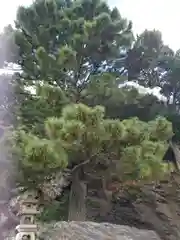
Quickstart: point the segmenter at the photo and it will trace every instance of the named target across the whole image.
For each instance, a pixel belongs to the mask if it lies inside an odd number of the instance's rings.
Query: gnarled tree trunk
[[[174,143],[171,143],[172,150],[174,151],[176,163],[177,165],[177,170],[180,170],[180,153],[179,146]]]
[[[69,211],[68,220],[71,221],[85,221],[86,219],[86,200],[87,188],[87,184],[84,182],[80,180],[80,171],[78,168],[72,175],[72,181],[70,194],[69,203]]]

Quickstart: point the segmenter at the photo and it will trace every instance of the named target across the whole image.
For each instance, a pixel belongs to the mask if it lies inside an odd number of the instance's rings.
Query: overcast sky
[[[180,49],[180,34],[179,30],[180,14],[180,0],[107,0],[112,5],[118,7],[122,15],[133,21],[134,32],[138,33],[142,32],[145,28],[150,29],[157,29],[161,31],[163,35],[163,38],[166,44],[167,44],[175,50]],[[5,25],[12,22],[15,18],[18,5],[22,5],[28,4],[32,2],[32,0],[4,0],[0,6],[0,30],[2,30]]]

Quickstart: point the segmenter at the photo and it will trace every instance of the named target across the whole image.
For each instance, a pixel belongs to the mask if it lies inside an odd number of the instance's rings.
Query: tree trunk
[[[68,220],[71,221],[85,221],[86,219],[86,199],[87,189],[87,185],[85,182],[81,181],[79,176],[80,172],[79,170],[76,170],[73,174],[69,200],[69,211]]]
[[[176,145],[176,144],[171,142],[170,144],[175,156],[175,163],[174,164],[177,171],[179,171],[180,169],[180,151],[178,145]]]

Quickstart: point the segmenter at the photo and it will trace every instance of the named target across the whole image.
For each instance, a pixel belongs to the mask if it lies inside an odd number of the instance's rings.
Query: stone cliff
[[[155,231],[163,240],[176,240],[180,239],[180,175],[175,174],[170,181],[165,182],[155,186],[150,185],[146,185],[139,189],[132,188],[127,191],[124,191],[116,196],[113,201],[108,212],[104,215],[100,210],[102,205],[99,200],[100,205],[95,205],[92,212],[92,203],[88,209],[88,215],[89,219],[100,222],[108,222],[120,225],[124,225],[131,226],[135,227],[139,229],[147,229]]]

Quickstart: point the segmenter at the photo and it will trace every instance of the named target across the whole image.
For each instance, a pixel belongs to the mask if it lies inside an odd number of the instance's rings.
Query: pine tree
[[[12,26],[10,25],[6,25],[8,26],[4,27],[3,31],[0,35],[0,57],[1,55],[0,62],[0,67],[2,68],[7,63],[11,63],[16,61],[18,56],[18,49],[15,43],[15,39],[14,30]]]
[[[20,7],[17,15],[15,37],[19,52],[17,63],[22,67],[22,73],[18,75],[16,80],[17,84],[16,92],[18,107],[18,126],[15,135],[16,144],[15,151],[18,156],[19,172],[19,177],[22,184],[34,188],[39,188],[46,178],[67,168],[70,169],[72,179],[70,199],[70,219],[84,219],[85,215],[86,185],[87,175],[99,178],[106,182],[111,181],[116,178],[120,184],[129,180],[146,181],[161,179],[167,171],[161,160],[166,147],[166,142],[172,135],[171,124],[163,118],[153,119],[159,110],[151,110],[151,104],[161,106],[152,96],[142,96],[135,89],[119,88],[119,84],[124,82],[125,78],[116,74],[106,74],[101,72],[95,75],[95,70],[100,68],[104,62],[112,61],[119,57],[121,48],[125,49],[130,47],[133,37],[131,29],[132,24],[122,17],[116,8],[111,10],[105,2],[98,0],[65,1],[61,0],[36,0],[32,5],[26,8]],[[138,110],[142,108],[142,100],[145,100],[145,108],[149,110],[149,115],[144,119],[143,112]],[[75,206],[71,198],[73,191],[77,197],[78,206]],[[135,115],[145,120],[152,120],[144,123],[136,118],[130,118]],[[135,109],[134,114],[131,109]],[[77,209],[76,214],[73,209]],[[120,119],[129,118],[124,120]]]
[[[75,2],[59,0],[42,0],[36,1],[29,7],[20,7],[17,13],[15,38],[19,51],[19,56],[16,62],[22,67],[22,73],[18,77],[16,94],[18,99],[19,113],[18,111],[19,119],[23,127],[38,134],[42,134],[42,129],[40,125],[44,122],[45,118],[49,117],[53,115],[58,117],[61,112],[61,107],[69,101],[81,101],[83,97],[81,93],[86,88],[87,84],[90,80],[90,75],[94,68],[101,65],[102,62],[109,59],[114,59],[119,53],[120,47],[130,46],[132,39],[131,24],[127,20],[122,18],[120,14],[116,8],[111,10],[105,2],[99,0],[93,1],[79,1]],[[36,94],[32,96],[29,90],[30,88]],[[59,93],[61,97],[55,97]],[[55,90],[56,94],[52,94]],[[39,111],[41,107],[41,114]]]
[[[116,8],[111,10],[105,2],[99,0],[93,1],[91,0],[87,1],[83,0],[70,3],[66,1],[47,0],[35,1],[30,7],[26,8],[20,7],[17,16],[16,25],[18,29],[16,33],[16,42],[19,47],[20,56],[17,62],[21,65],[23,72],[23,78],[29,79],[29,85],[33,84],[31,80],[36,81],[45,81],[51,84],[56,84],[67,91],[70,89],[72,95],[78,99],[80,91],[84,88],[88,80],[88,76],[95,67],[100,66],[102,62],[109,59],[113,59],[119,55],[120,47],[127,47],[131,45],[132,40],[131,23],[122,18],[120,14]]]
[[[156,72],[156,68],[158,65],[158,59],[163,47],[164,47],[164,44],[162,40],[162,36],[160,32],[156,30],[150,31],[146,30],[141,34],[139,35],[135,41],[133,48],[129,50],[127,55],[126,62],[126,66],[128,70],[128,79],[131,80],[138,80],[140,84],[145,86],[149,85],[150,87],[152,81],[154,82],[159,80],[159,76],[157,70]]]
[[[121,121],[104,118],[104,108],[99,106],[92,108],[82,104],[70,104],[65,107],[60,118],[55,117],[47,119],[45,126],[46,138],[40,138],[34,135],[20,131],[21,139],[20,149],[22,157],[20,164],[23,166],[24,182],[29,180],[34,187],[41,183],[48,174],[68,168],[71,170],[72,178],[71,190],[75,194],[70,200],[70,218],[82,220],[85,219],[85,208],[86,186],[84,182],[86,179],[86,175],[97,178],[102,179],[106,182],[112,182],[114,177],[121,183],[129,180],[136,181],[149,181],[162,179],[167,172],[166,164],[161,161],[166,148],[165,142],[172,136],[171,124],[161,117],[148,123],[142,122],[136,118]],[[79,205],[73,205],[77,201]],[[33,177],[27,174],[32,173]]]

